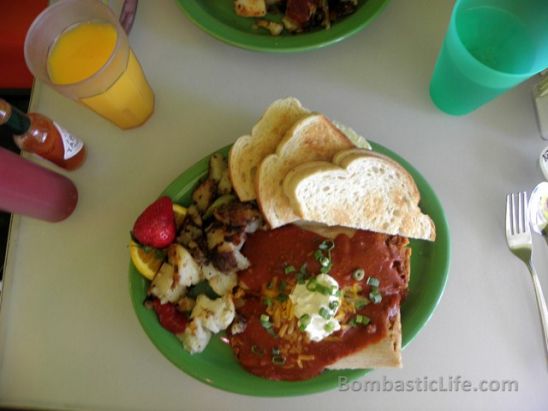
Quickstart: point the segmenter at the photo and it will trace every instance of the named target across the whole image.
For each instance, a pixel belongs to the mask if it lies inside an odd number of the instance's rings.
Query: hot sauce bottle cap
[[[0,98],[0,125],[8,128],[13,134],[17,135],[21,135],[26,133],[29,129],[31,125],[31,121],[29,117],[24,113],[4,100]]]

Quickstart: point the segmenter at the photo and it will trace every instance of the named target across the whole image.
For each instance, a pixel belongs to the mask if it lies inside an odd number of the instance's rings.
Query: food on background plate
[[[327,369],[387,367],[401,366],[401,337],[400,304],[406,295],[410,274],[411,249],[407,237],[435,239],[435,228],[431,219],[420,211],[418,189],[406,170],[394,161],[362,147],[370,147],[353,130],[334,125],[326,116],[309,111],[294,98],[274,101],[249,135],[240,137],[232,147],[227,160],[217,153],[210,158],[208,175],[202,179],[192,193],[192,203],[181,206],[162,196],[138,218],[133,231],[134,247],[141,247],[150,254],[150,244],[162,244],[157,250],[161,262],[148,287],[146,305],[155,311],[161,325],[177,336],[187,351],[196,355],[205,349],[213,334],[226,331],[226,340],[243,368],[256,375],[273,380],[301,380],[311,378]],[[171,227],[170,218],[177,231],[171,243],[158,242],[151,233],[163,232],[155,227]],[[150,219],[161,202],[160,224]],[[148,264],[144,276],[149,279],[152,265]],[[175,223],[174,210],[179,210],[179,224]]]
[[[235,13],[239,16],[253,18],[255,18],[257,26],[266,29],[273,35],[278,35],[285,31],[291,33],[298,33],[307,32],[318,28],[329,29],[332,23],[342,18],[355,12],[358,7],[358,0],[233,0]]]

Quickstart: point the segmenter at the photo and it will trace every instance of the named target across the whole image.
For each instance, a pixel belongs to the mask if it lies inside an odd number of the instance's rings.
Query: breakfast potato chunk
[[[220,181],[223,174],[227,168],[227,163],[225,159],[222,154],[216,153],[211,156],[209,163],[209,178],[217,182]]]
[[[155,296],[160,300],[162,304],[169,302],[175,303],[180,299],[185,292],[186,288],[185,285],[180,282],[180,278],[174,266],[166,262],[162,264],[159,271],[155,276],[149,288],[149,294]]]
[[[234,0],[234,6],[236,14],[243,17],[261,17],[266,15],[267,9],[265,0]]]
[[[223,296],[229,294],[232,290],[232,289],[236,287],[238,280],[236,272],[230,272],[228,273],[220,273],[210,278],[209,281],[210,286],[217,295]]]
[[[216,182],[212,179],[207,178],[193,191],[192,198],[196,206],[199,211],[204,212],[214,200],[217,190],[217,186]]]
[[[224,195],[231,193],[233,188],[232,185],[229,174],[228,169],[225,169],[219,181],[218,186],[218,190],[219,194]]]
[[[181,340],[186,351],[190,352],[192,354],[202,352],[207,346],[212,336],[212,332],[208,329],[204,327],[201,321],[191,321],[183,333],[176,335]]]
[[[173,266],[177,277],[178,275],[178,283],[186,287],[197,284],[201,279],[201,271],[198,265],[194,260],[190,253],[182,246],[179,244],[172,244],[168,249],[168,262]]]

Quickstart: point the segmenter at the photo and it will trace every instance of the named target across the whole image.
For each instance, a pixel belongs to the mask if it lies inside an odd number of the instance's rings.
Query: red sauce
[[[251,263],[250,268],[240,273],[240,282],[248,287],[245,303],[237,309],[237,313],[246,323],[246,328],[241,334],[229,335],[230,344],[243,367],[255,375],[274,380],[301,380],[308,379],[320,373],[329,365],[341,358],[379,341],[386,336],[391,319],[399,310],[400,301],[407,287],[406,267],[409,261],[410,250],[405,238],[385,235],[366,231],[357,231],[352,238],[340,233],[334,241],[335,246],[331,253],[333,265],[329,274],[337,280],[341,289],[361,283],[363,296],[368,296],[372,288],[366,284],[367,277],[376,277],[380,282],[379,290],[383,300],[378,304],[371,303],[357,311],[371,320],[369,326],[357,326],[331,334],[342,338],[335,340],[330,338],[305,344],[300,354],[314,356],[314,361],[302,361],[302,368],[295,366],[296,354],[288,355],[284,364],[273,364],[273,349],[277,350],[284,342],[282,338],[264,328],[260,321],[260,315],[266,312],[262,291],[274,278],[287,283],[286,294],[290,293],[296,282],[294,273],[286,274],[283,269],[290,264],[298,270],[306,262],[309,274],[319,274],[320,266],[313,256],[324,237],[293,225],[274,230],[257,232],[249,237],[242,251]],[[366,274],[364,280],[356,281],[351,274],[358,268],[363,268]]]
[[[173,333],[176,334],[184,332],[188,319],[186,315],[177,310],[176,306],[171,303],[167,303],[163,304],[157,299],[152,300],[152,306],[157,316],[160,323],[164,328]]]

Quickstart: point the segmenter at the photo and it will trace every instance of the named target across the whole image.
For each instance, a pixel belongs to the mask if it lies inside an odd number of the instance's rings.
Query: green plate
[[[272,36],[265,30],[254,28],[255,19],[240,17],[235,14],[233,6],[233,0],[176,0],[184,12],[195,24],[214,37],[232,45],[257,51],[284,52],[304,51],[322,47],[336,43],[361,30],[381,12],[389,0],[359,0],[358,9],[352,14],[333,23],[329,30],[321,29],[310,32],[298,34],[282,34],[278,36]]]
[[[328,390],[338,387],[339,377],[346,377],[349,381],[357,379],[370,370],[327,371],[310,380],[297,382],[269,381],[255,376],[245,371],[235,359],[229,346],[222,342],[218,335],[213,337],[205,351],[199,354],[191,355],[184,350],[179,340],[172,334],[161,327],[154,312],[145,308],[143,302],[145,298],[148,281],[141,276],[130,261],[129,276],[130,293],[134,309],[141,324],[150,339],[169,361],[189,375],[211,386],[236,393],[259,396],[295,396]],[[450,254],[450,242],[447,222],[441,204],[432,189],[421,175],[408,163],[396,154],[377,144],[371,143],[374,150],[389,156],[404,166],[414,177],[422,196],[421,209],[434,220],[437,230],[437,238],[435,242],[412,240],[411,276],[408,295],[401,309],[402,317],[402,341],[403,347],[408,345],[430,318],[443,293],[447,278]],[[175,201],[184,205],[191,203],[191,192],[200,179],[207,174],[209,155],[178,176],[162,193],[169,196]],[[228,153],[229,145],[218,151],[224,154]]]

